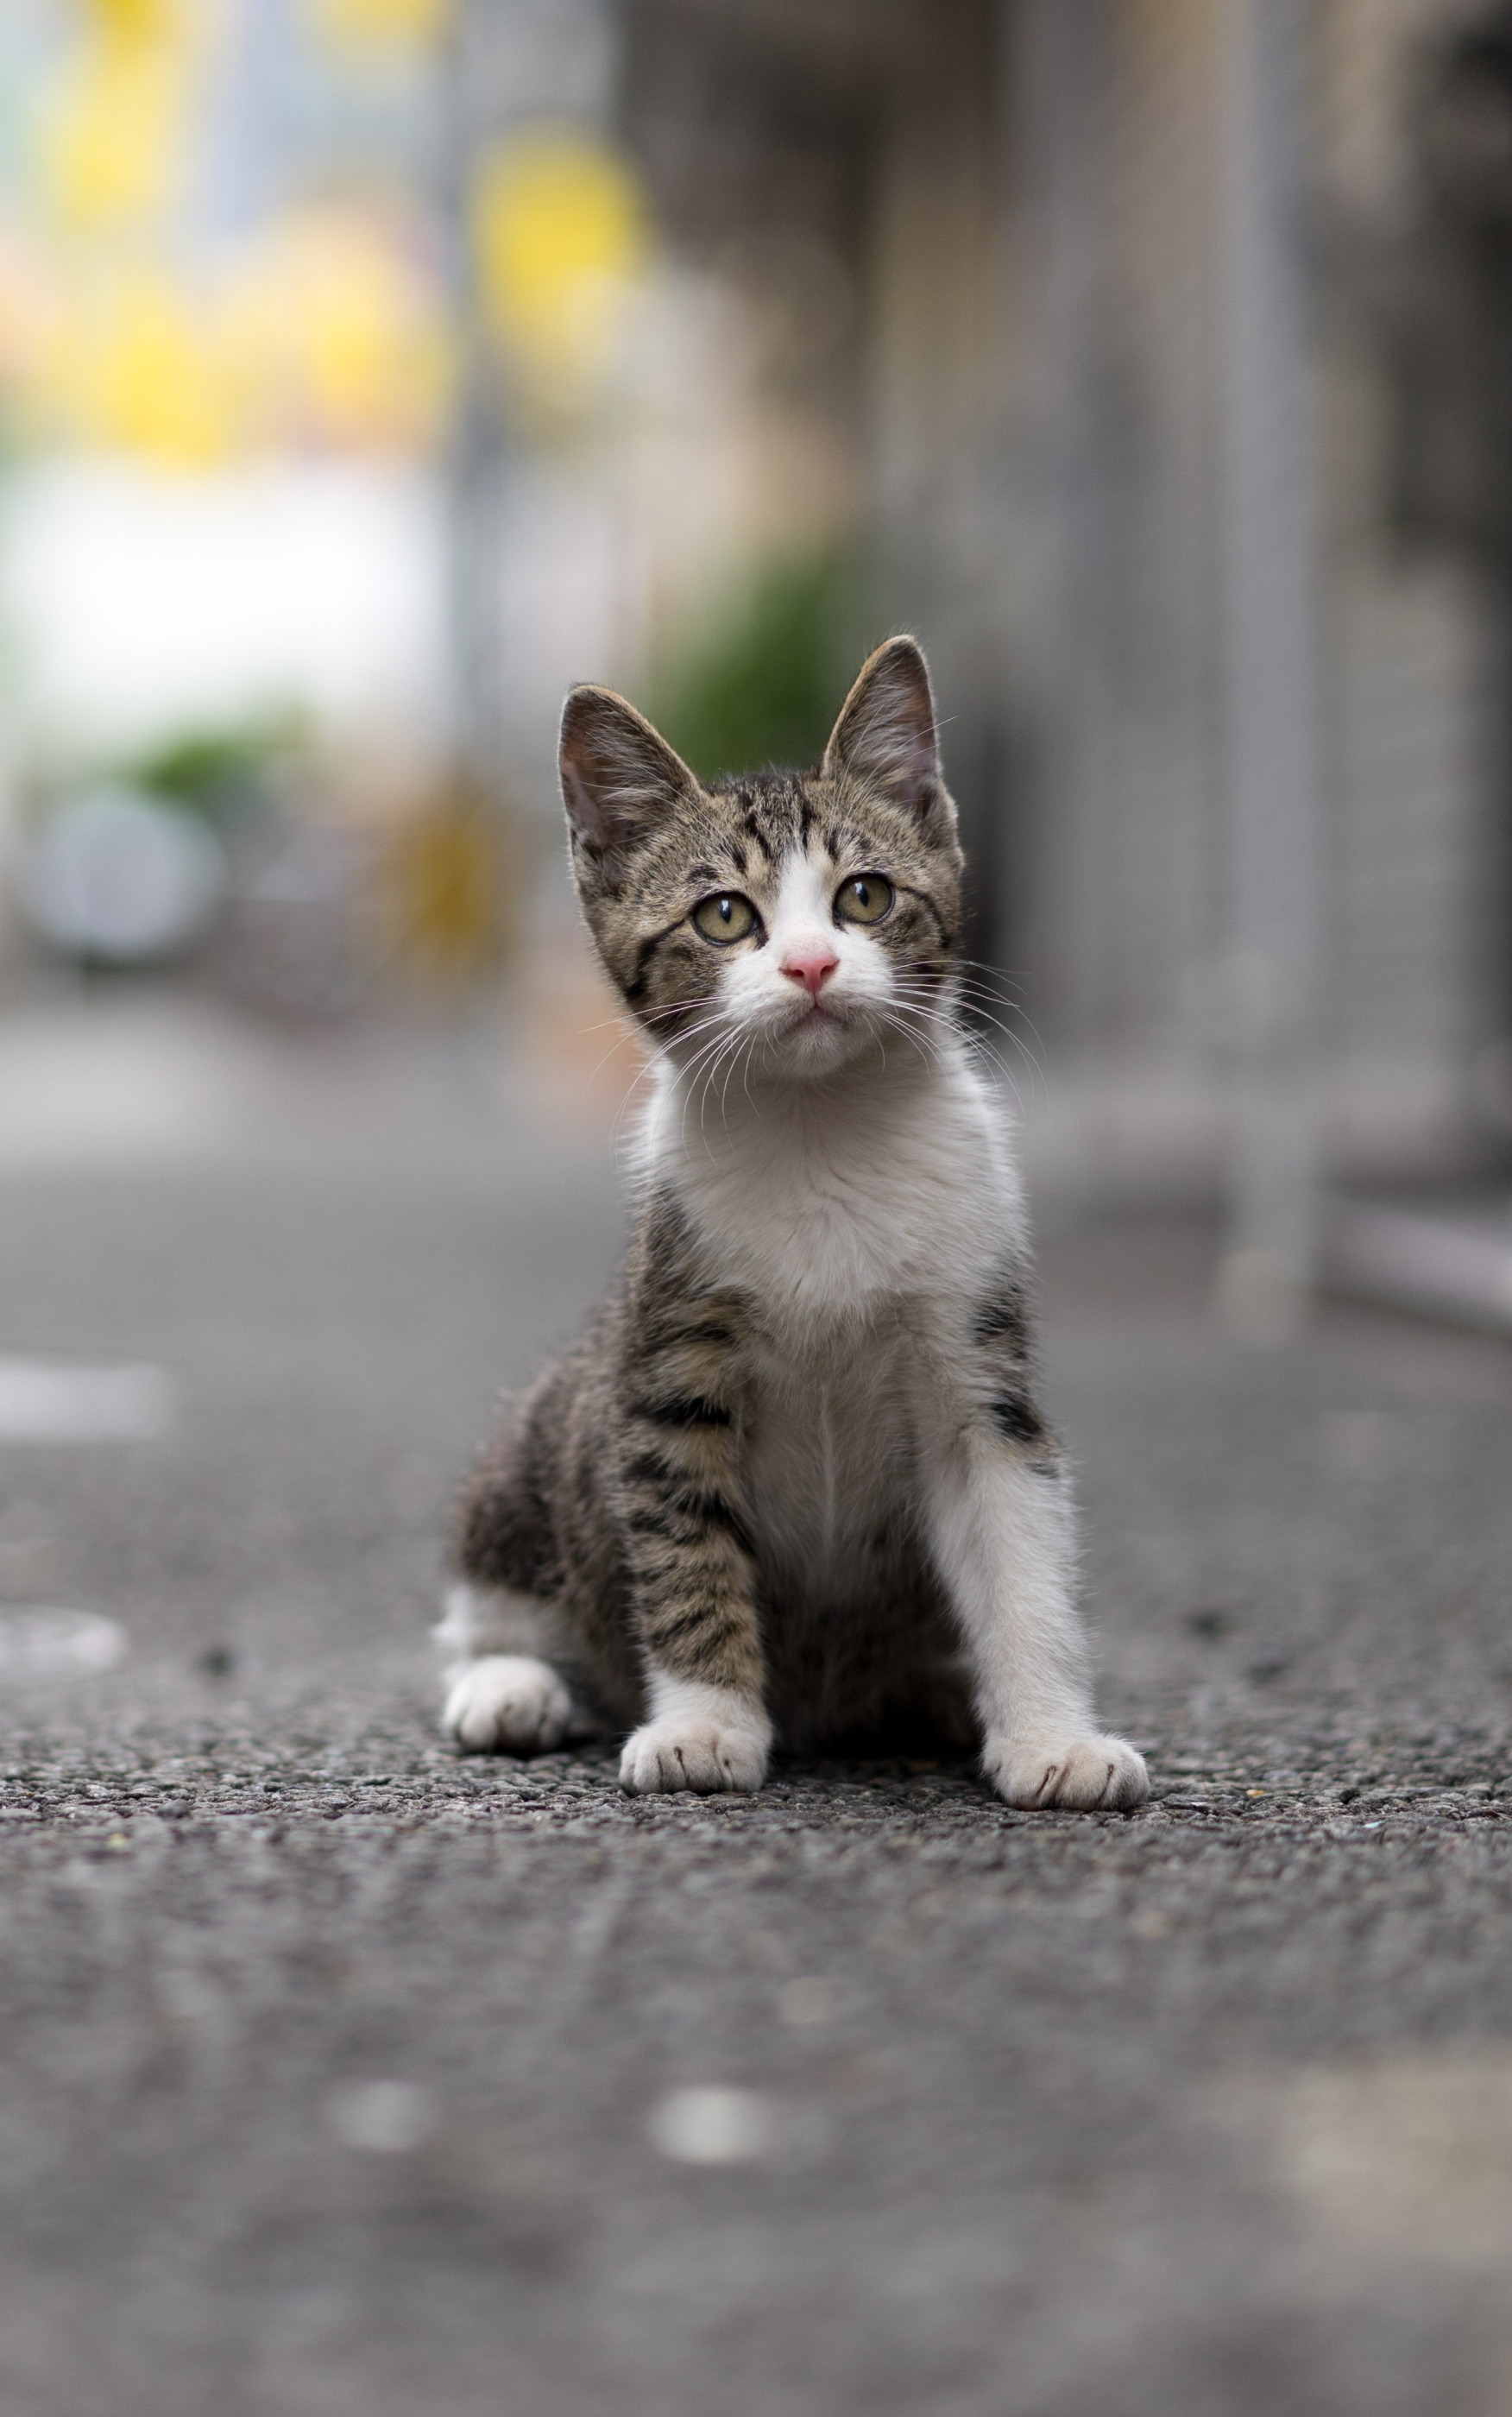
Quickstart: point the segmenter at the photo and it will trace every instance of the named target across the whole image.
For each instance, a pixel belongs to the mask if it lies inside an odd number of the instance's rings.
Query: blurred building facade
[[[617,117],[677,251],[760,296],[783,332],[767,373],[835,433],[885,562],[888,617],[918,627],[937,664],[950,763],[977,860],[984,952],[1021,980],[1036,1025],[1055,1057],[1209,1095],[1225,1081],[1219,1040],[1232,1016],[1231,629],[1224,616],[1233,524],[1224,319],[1233,277],[1232,0],[627,0],[618,17]],[[1502,13],[1463,0],[1323,0],[1294,16],[1296,242],[1302,249],[1318,885],[1314,1028],[1324,1081],[1324,1148],[1337,1163],[1412,1167],[1455,1155],[1505,1119],[1512,925],[1512,788],[1504,739],[1504,580],[1451,533],[1406,529],[1393,494],[1404,401],[1393,341],[1427,213],[1423,126],[1452,50]],[[1512,142],[1491,95],[1466,141]]]
[[[1512,406],[1512,32],[1506,0],[18,0],[0,30],[0,741],[22,796],[35,757],[159,745],[129,711],[195,718],[300,702],[352,757],[332,795],[493,796],[527,832],[557,939],[567,929],[552,752],[560,692],[573,677],[607,677],[658,710],[677,661],[775,565],[765,620],[802,724],[870,638],[911,625],[930,649],[975,875],[974,952],[1015,983],[1044,1052],[1145,1153],[1213,1170],[1228,1096],[1264,1019],[1321,1091],[1324,1157],[1378,1171],[1460,1160],[1512,1129],[1512,513],[1503,435]],[[843,646],[797,678],[834,587]]]

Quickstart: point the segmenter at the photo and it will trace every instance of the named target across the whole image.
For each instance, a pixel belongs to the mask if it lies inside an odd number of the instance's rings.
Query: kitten
[[[577,890],[602,963],[658,1054],[640,1148],[640,1222],[620,1286],[582,1340],[537,1380],[477,1469],[462,1500],[455,1587],[438,1637],[455,1653],[443,1723],[462,1748],[529,1753],[607,1723],[629,1728],[620,1776],[629,1791],[759,1789],[775,1737],[793,1749],[907,1728],[980,1747],[988,1778],[1016,1806],[1132,1807],[1149,1792],[1140,1754],[1095,1727],[1079,1612],[1071,1476],[1035,1401],[1025,1215],[996,1100],[975,1069],[957,1005],[962,864],[923,653],[903,636],[870,656],[845,703],[818,770],[727,780],[707,790],[638,712],[604,688],[574,688],[564,709],[559,762]]]

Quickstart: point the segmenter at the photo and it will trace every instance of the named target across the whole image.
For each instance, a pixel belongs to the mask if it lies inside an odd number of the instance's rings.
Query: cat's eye
[[[703,899],[693,909],[691,919],[695,927],[703,936],[718,945],[728,945],[750,935],[756,928],[758,920],[755,909],[748,899],[738,893],[718,893]]]
[[[835,914],[839,920],[868,924],[877,923],[888,913],[894,902],[895,894],[892,885],[878,874],[865,874],[852,878],[842,885],[835,899]]]

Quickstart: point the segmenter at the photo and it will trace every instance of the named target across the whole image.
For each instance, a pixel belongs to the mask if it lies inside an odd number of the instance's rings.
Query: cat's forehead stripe
[[[703,835],[710,855],[681,869],[681,879],[696,887],[741,881],[764,896],[772,882],[779,882],[794,857],[834,869],[861,866],[874,859],[896,859],[897,833],[883,834],[848,800],[838,799],[830,783],[818,775],[774,772],[733,777],[710,785],[708,801],[723,814],[724,828],[705,824]]]
[[[710,795],[736,811],[737,828],[769,862],[776,862],[797,840],[805,844],[815,816],[813,806],[806,795],[803,776],[787,773],[773,773],[716,783]]]

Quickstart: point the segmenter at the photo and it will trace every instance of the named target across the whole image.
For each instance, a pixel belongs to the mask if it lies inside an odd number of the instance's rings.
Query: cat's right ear
[[[665,822],[680,801],[698,796],[697,778],[642,714],[611,690],[583,684],[570,690],[564,709],[559,743],[559,772],[564,803],[573,836],[575,856],[611,891],[619,888],[636,846]]]

